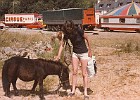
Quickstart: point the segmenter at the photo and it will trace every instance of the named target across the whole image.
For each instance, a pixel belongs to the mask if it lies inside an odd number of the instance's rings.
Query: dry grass
[[[106,32],[99,32],[99,35],[93,35],[89,34],[92,44],[92,49],[93,53],[96,57],[97,65],[97,74],[95,77],[91,78],[89,83],[90,87],[93,91],[93,92],[90,96],[90,100],[139,100],[140,96],[140,91],[139,87],[140,81],[140,66],[139,68],[140,62],[140,34],[134,33],[128,33],[114,32],[110,33]],[[24,44],[31,44],[30,41],[41,41],[39,40],[45,41],[49,40],[50,35],[47,35],[43,36],[40,34],[34,35],[36,36],[29,34],[31,35],[25,36],[18,36],[21,38],[19,39],[18,40],[16,36],[11,36],[16,38],[20,43],[24,42]],[[55,95],[45,95],[45,98],[50,100],[50,99],[67,100],[79,100],[83,99],[83,96],[79,95],[75,95],[77,96],[71,98],[67,98],[66,96],[62,97]],[[44,81],[45,87],[47,91],[51,90],[53,88],[58,85],[58,79],[51,77],[51,78]],[[81,72],[78,77],[78,85],[82,86],[82,81]],[[6,36],[3,34],[0,36],[4,37],[0,39],[6,38],[10,40],[11,42],[11,40],[10,36]],[[52,44],[56,47],[54,53],[56,53],[58,49],[58,45],[57,45]],[[14,44],[10,43],[5,42],[8,46],[12,45]],[[0,43],[0,47],[4,44]],[[27,97],[22,98],[27,100]],[[48,56],[52,57],[52,54]],[[17,97],[12,97],[15,98]],[[29,99],[31,98],[30,96]]]
[[[45,42],[50,41],[50,37],[47,35],[39,33],[41,34],[30,34],[26,35],[28,34],[13,33],[5,31],[1,31],[0,34],[0,47],[10,46],[8,47],[10,47],[14,45],[17,46],[19,46],[20,43],[20,46],[31,45],[33,43],[41,41]]]
[[[102,32],[104,33],[99,33],[99,35],[94,35],[90,38],[92,38],[92,43],[94,55],[96,56],[98,70],[97,71],[97,75],[92,79],[91,80],[92,83],[90,83],[92,90],[94,91],[92,99],[99,100],[97,99],[106,100],[139,100],[136,98],[139,98],[140,89],[136,89],[139,88],[138,85],[139,84],[140,84],[139,78],[140,76],[140,67],[139,69],[140,61],[140,34],[132,33],[118,33],[112,32],[114,33],[110,33]]]
[[[125,53],[138,52],[136,53],[140,52],[140,35],[135,33],[114,33],[116,32],[109,34],[105,32],[103,33],[99,33],[99,35],[95,35],[91,36],[92,40],[93,52],[96,48],[99,49],[97,48],[102,47],[103,50],[100,51],[106,52],[107,51],[105,50],[110,49],[109,51],[111,51],[112,48],[112,53],[110,54],[119,53],[117,52],[121,53]],[[98,51],[96,52],[95,50],[95,55],[99,53]],[[106,54],[108,53],[104,53]]]

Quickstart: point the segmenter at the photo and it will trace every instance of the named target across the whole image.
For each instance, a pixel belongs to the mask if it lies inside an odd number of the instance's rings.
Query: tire
[[[140,30],[136,30],[137,33],[140,33]]]
[[[109,28],[104,28],[105,33],[106,32],[109,32]]]

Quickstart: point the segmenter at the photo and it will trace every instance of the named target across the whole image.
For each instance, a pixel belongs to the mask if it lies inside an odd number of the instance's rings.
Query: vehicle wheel
[[[46,28],[50,31],[52,31],[52,28],[53,27],[49,26]]]
[[[136,30],[137,33],[140,33],[140,30]]]
[[[109,28],[104,28],[105,33],[106,32],[109,32]]]
[[[93,31],[95,27],[92,26],[91,28],[90,26],[88,30]]]
[[[89,28],[85,25],[84,27],[83,25],[83,30],[87,31],[88,29]]]

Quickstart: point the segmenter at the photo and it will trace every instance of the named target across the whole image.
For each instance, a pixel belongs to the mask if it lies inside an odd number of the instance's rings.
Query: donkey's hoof
[[[15,96],[19,96],[19,93],[15,93]]]
[[[40,100],[45,100],[45,97],[41,97]]]
[[[10,98],[12,96],[10,94],[6,94],[3,96],[6,96]]]
[[[53,92],[56,94],[59,94],[59,91],[57,90]]]
[[[17,91],[15,91],[14,94],[15,96],[19,96],[19,92]]]
[[[31,93],[34,94],[35,92],[35,90],[31,90]]]

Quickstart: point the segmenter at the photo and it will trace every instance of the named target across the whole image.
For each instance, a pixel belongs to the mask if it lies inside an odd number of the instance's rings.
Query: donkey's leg
[[[33,92],[35,92],[35,89],[38,83],[37,79],[36,81],[35,79],[33,86],[31,90]]]
[[[39,86],[40,92],[39,90],[40,94],[40,98],[41,100],[45,100],[44,94],[43,91],[43,78],[40,78],[39,81]]]
[[[14,93],[17,97],[18,95],[18,91],[16,85],[17,78],[15,78],[12,82],[13,87],[14,91]]]
[[[10,97],[11,96],[10,93],[10,84],[12,83],[7,83],[7,87],[5,92],[5,96]]]

